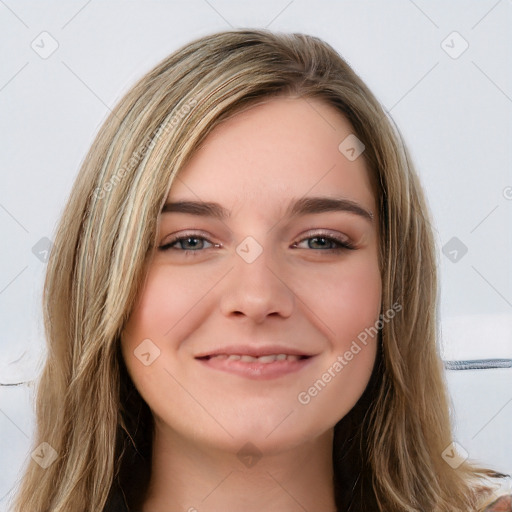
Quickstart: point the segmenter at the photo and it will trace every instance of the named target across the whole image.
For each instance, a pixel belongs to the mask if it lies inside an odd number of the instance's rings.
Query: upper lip
[[[248,355],[254,357],[258,357],[268,355],[276,355],[283,354],[310,357],[314,355],[312,352],[298,349],[282,345],[266,345],[262,346],[248,345],[230,345],[207,351],[198,354],[194,358],[204,358],[210,356],[210,357],[223,354],[232,355]]]

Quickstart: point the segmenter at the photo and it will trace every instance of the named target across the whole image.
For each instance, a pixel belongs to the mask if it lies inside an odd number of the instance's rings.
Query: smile
[[[217,354],[195,358],[202,364],[211,369],[231,373],[251,379],[267,380],[282,377],[301,370],[307,366],[313,360],[314,356],[300,355],[279,353],[281,354],[268,354],[257,356],[257,357],[245,354]]]
[[[219,354],[211,356],[205,356],[211,358],[216,358],[232,360],[237,360],[245,363],[250,362],[256,362],[268,364],[277,361],[281,361],[285,360],[296,361],[303,358],[307,358],[309,356],[303,356],[283,354],[273,354],[256,357],[250,355],[224,354]]]

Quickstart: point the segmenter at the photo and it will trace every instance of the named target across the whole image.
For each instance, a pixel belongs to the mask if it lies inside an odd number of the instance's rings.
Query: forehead
[[[272,205],[283,205],[291,198],[298,198],[307,195],[324,195],[347,198],[361,203],[371,210],[375,211],[375,200],[370,178],[363,155],[351,161],[339,150],[340,143],[355,132],[345,117],[331,106],[318,99],[290,98],[280,97],[267,100],[233,116],[215,127],[186,165],[179,173],[170,190],[168,200],[212,200],[220,202],[230,209],[256,207],[263,209]]]

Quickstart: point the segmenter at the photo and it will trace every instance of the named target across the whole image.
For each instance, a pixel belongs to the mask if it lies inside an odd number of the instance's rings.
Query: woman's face
[[[262,453],[287,449],[326,434],[355,405],[369,381],[376,354],[377,337],[363,334],[378,321],[381,304],[381,281],[378,262],[378,221],[376,204],[363,155],[351,135],[354,129],[340,113],[321,101],[279,97],[242,112],[215,128],[174,182],[159,222],[158,246],[149,264],[147,279],[122,336],[122,354],[134,384],[151,409],[158,427],[179,438],[236,452],[249,441]]]

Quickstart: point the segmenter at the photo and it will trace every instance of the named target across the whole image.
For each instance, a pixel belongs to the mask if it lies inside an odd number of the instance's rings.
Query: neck
[[[142,512],[227,512],[262,512],[303,512],[308,509],[317,512],[335,512],[332,455],[333,434],[332,429],[315,439],[286,451],[243,456],[237,455],[236,451],[228,452],[209,446],[200,446],[180,437],[168,428],[157,423],[153,443],[151,476]]]

